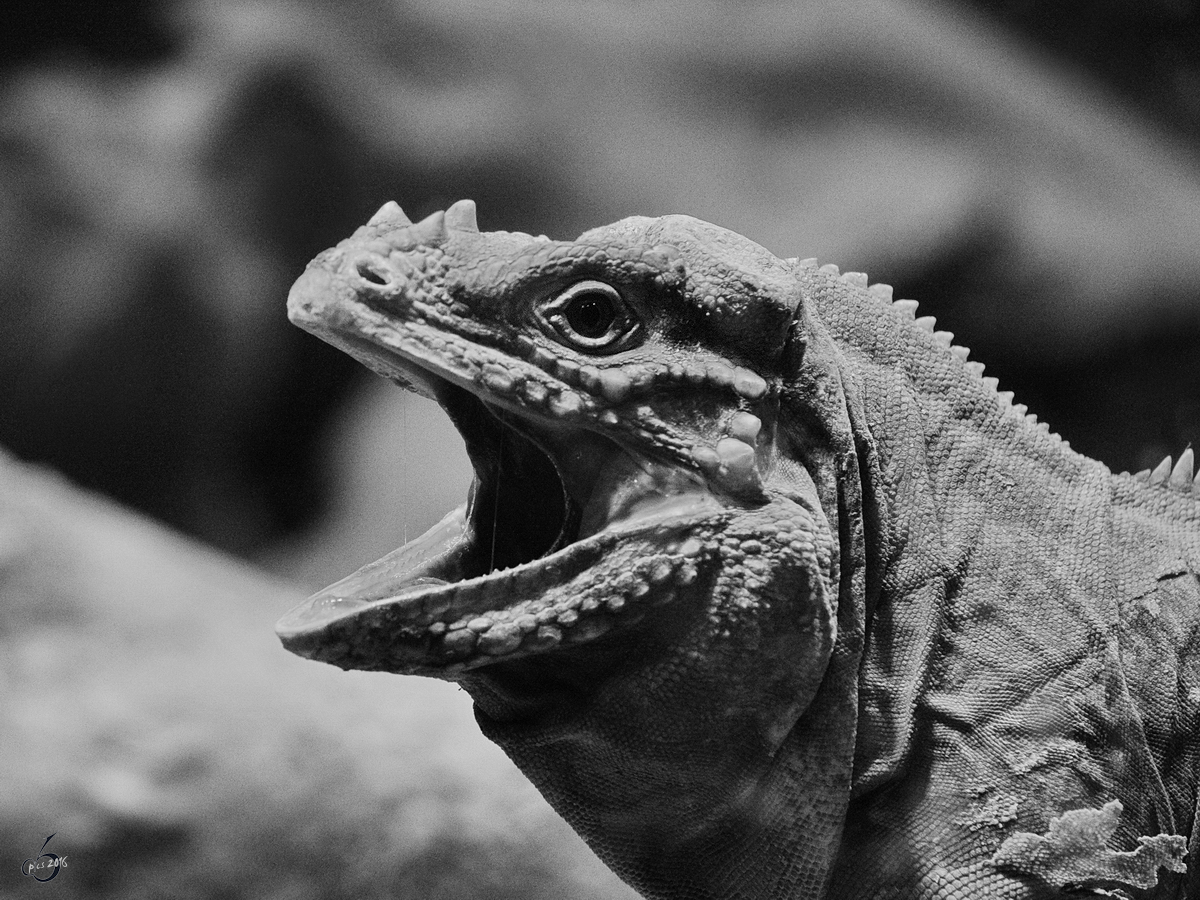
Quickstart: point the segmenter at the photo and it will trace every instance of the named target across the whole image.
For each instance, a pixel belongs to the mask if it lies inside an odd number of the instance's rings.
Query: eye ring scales
[[[610,353],[627,347],[640,329],[640,322],[617,290],[610,285],[596,280],[584,280],[572,285],[557,295],[542,308],[541,316],[559,339],[581,351],[593,353]]]

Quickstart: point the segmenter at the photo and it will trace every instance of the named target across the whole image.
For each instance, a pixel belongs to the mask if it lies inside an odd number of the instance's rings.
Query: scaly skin
[[[1114,476],[1038,425],[925,319],[863,276],[776,257],[741,236],[687,217],[631,218],[567,242],[478,230],[466,200],[415,225],[392,203],[349,239],[313,261],[288,301],[293,320],[387,377],[439,400],[462,432],[477,475],[470,502],[417,541],[313,597],[278,626],[288,649],[335,665],[454,679],[473,695],[480,724],[611,867],[648,898],[1043,898],[1108,887],[1136,897],[1200,896],[1200,881],[1181,861],[1195,818],[1200,747],[1199,518],[1187,455],[1173,471]]]

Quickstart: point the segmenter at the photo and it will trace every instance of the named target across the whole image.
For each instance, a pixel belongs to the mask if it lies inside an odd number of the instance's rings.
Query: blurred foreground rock
[[[341,672],[288,656],[273,638],[272,623],[303,592],[202,547],[45,473],[0,456],[0,769],[0,896],[87,898],[456,898],[633,898],[551,811],[512,765],[477,732],[466,695],[440,682]],[[52,832],[50,849],[67,858],[67,867],[47,886],[19,874],[22,859],[35,855]]]

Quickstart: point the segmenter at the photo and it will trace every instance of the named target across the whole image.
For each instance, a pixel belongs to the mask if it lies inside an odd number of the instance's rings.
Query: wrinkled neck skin
[[[864,590],[851,592],[866,628],[859,670],[852,792],[828,897],[898,896],[1055,897],[1066,876],[1034,857],[1009,868],[993,865],[993,854],[1016,832],[1047,833],[1050,818],[1120,800],[1124,810],[1111,847],[1132,852],[1141,836],[1189,833],[1195,804],[1195,738],[1184,748],[1153,753],[1146,735],[1157,728],[1163,748],[1172,740],[1174,688],[1154,687],[1152,671],[1185,667],[1179,638],[1140,648],[1127,637],[1147,632],[1126,601],[1156,590],[1156,572],[1178,571],[1181,549],[1167,550],[1168,532],[1147,524],[1145,512],[1115,496],[1122,490],[1103,465],[1073,453],[1061,440],[1038,429],[983,385],[941,372],[921,357],[906,362],[906,336],[839,306],[821,308],[837,333],[835,355],[858,454],[867,545]],[[1190,772],[1172,800],[1161,773],[1172,767]],[[1131,896],[1175,896],[1178,876],[1163,871],[1158,894],[1133,891]],[[1195,628],[1196,598],[1167,598],[1187,621]]]
[[[459,680],[474,698],[481,729],[504,750],[607,864],[647,898],[773,898],[821,896],[831,873],[851,788],[857,673],[861,648],[865,558],[860,478],[850,418],[834,369],[811,373],[826,400],[820,432],[780,427],[776,463],[765,482],[767,502],[729,510],[725,520],[695,534],[713,548],[690,591],[646,617],[635,629],[578,648],[467,672]],[[797,554],[800,543],[816,549]]]

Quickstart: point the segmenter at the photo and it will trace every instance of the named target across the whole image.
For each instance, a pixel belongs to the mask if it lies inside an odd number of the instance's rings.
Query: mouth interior
[[[697,518],[723,508],[699,475],[676,464],[656,461],[590,429],[566,426],[510,411],[424,368],[354,341],[342,340],[347,349],[401,386],[436,399],[464,440],[476,476],[466,506],[452,512],[422,536],[312,596],[280,622],[279,633],[310,633],[341,617],[377,603],[412,603],[413,624],[426,618],[417,599],[445,586],[486,577],[537,561],[602,531],[641,527],[663,517]],[[525,598],[513,596],[502,601],[507,605]]]
[[[449,416],[462,437],[476,474],[467,510],[468,545],[460,561],[460,579],[483,575],[538,559],[566,546],[579,536],[581,505],[570,496],[558,469],[547,453],[502,410],[488,405],[464,389],[443,381],[436,389],[436,399]]]

